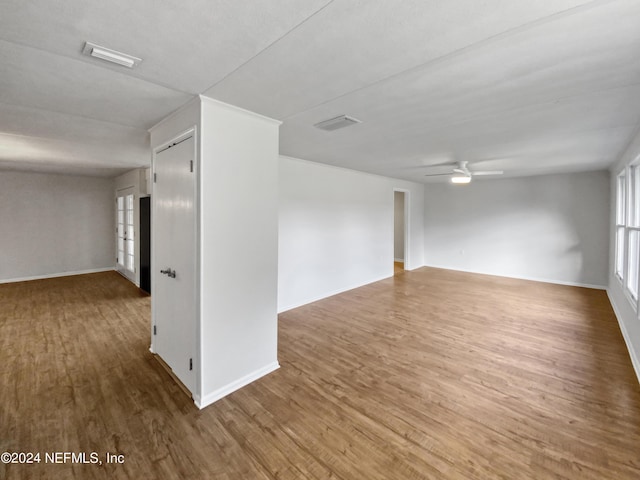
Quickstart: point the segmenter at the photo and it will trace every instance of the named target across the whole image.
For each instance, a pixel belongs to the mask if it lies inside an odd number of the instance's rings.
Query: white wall
[[[489,274],[561,283],[605,287],[608,281],[609,172],[586,172],[580,173],[519,178],[479,179],[468,185],[436,184],[427,185],[425,189],[425,265]]]
[[[37,278],[82,272],[112,269],[115,263],[114,228],[114,184],[112,179],[103,178],[8,171],[1,171],[0,176],[0,223],[2,231],[0,235],[0,282]]]
[[[405,207],[404,203],[405,193],[396,191],[394,194],[394,259],[397,261],[404,261],[404,255],[405,239],[404,230],[405,224],[404,219]]]
[[[281,312],[328,296],[388,277],[393,276],[394,242],[394,188],[408,190],[410,249],[407,253],[405,269],[414,269],[423,265],[423,185],[281,156],[279,163],[279,252],[278,275],[278,308]]]
[[[615,214],[616,176],[626,165],[640,158],[640,133],[638,133],[618,162],[612,167],[610,189],[611,193],[610,202],[611,207],[609,231],[610,241],[608,278],[608,295],[615,312],[637,375],[640,382],[640,322],[639,317],[631,302],[624,292],[623,286],[614,274],[615,260]]]
[[[162,144],[195,125],[197,129],[198,153],[194,169],[198,177],[198,251],[194,252],[198,259],[198,328],[197,334],[199,348],[197,366],[199,374],[194,400],[198,406],[203,407],[277,368],[277,336],[278,172],[279,126],[280,122],[201,96],[173,114],[151,130],[151,147]]]
[[[278,199],[278,174],[279,122],[207,98],[202,96],[202,155],[200,164],[201,214],[202,345],[203,376],[202,381],[203,404],[207,404],[278,367],[277,351]]]

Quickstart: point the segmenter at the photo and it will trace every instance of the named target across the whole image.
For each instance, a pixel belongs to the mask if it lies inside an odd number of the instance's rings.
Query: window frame
[[[614,275],[620,283],[623,291],[636,313],[640,313],[640,156],[628,163],[616,176],[615,230],[614,235],[615,246],[614,257]]]
[[[616,190],[615,223],[615,243],[614,266],[614,274],[624,288],[626,276],[626,216],[626,166],[616,176]]]
[[[627,179],[626,183],[625,226],[625,280],[624,285],[625,291],[630,298],[634,307],[638,309],[640,272],[640,164],[636,160],[626,168],[626,175]]]

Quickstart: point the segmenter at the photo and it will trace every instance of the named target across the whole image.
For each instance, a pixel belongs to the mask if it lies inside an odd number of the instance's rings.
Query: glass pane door
[[[129,188],[117,191],[116,202],[116,234],[117,270],[126,277],[135,282],[135,237],[136,233],[135,220],[135,198],[133,186]]]
[[[133,273],[135,270],[135,261],[134,238],[135,227],[134,226],[134,194],[130,194],[126,196],[125,208],[126,220],[126,269]]]
[[[119,267],[124,267],[126,258],[125,249],[126,228],[125,223],[125,198],[120,195],[117,199],[117,262]]]

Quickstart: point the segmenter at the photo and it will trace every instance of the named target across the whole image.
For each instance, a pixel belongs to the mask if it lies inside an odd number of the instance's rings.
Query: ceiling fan
[[[486,171],[479,170],[471,171],[468,167],[468,161],[460,161],[456,163],[433,165],[434,166],[450,166],[454,167],[451,172],[447,173],[426,174],[427,177],[434,176],[450,176],[451,183],[462,184],[470,183],[473,176],[479,176],[502,175],[504,172],[500,170]]]

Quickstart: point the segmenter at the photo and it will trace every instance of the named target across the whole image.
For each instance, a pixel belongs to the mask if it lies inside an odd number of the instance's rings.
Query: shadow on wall
[[[552,281],[603,286],[607,284],[609,203],[609,172],[588,172],[575,174],[550,175],[524,178],[481,180],[465,186],[441,185],[427,185],[425,193],[425,253],[427,265],[499,275]]]

